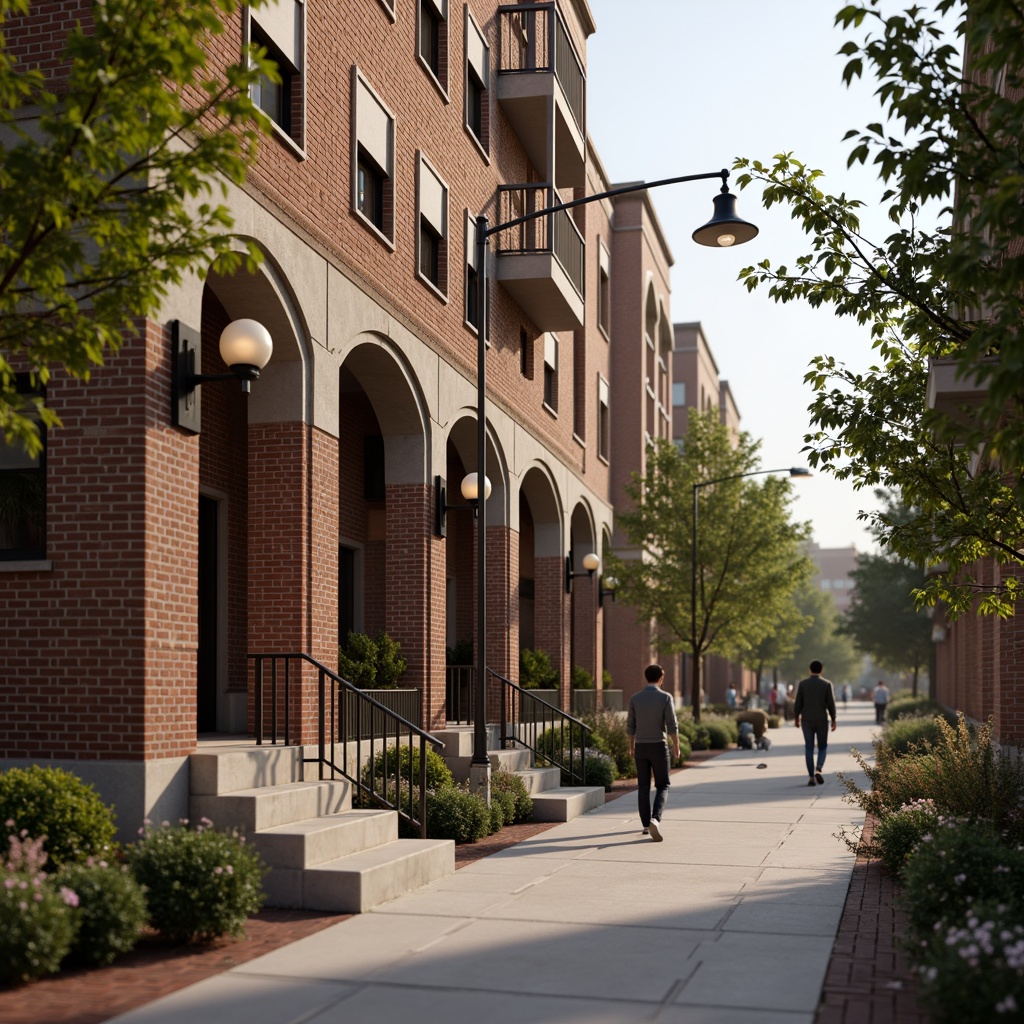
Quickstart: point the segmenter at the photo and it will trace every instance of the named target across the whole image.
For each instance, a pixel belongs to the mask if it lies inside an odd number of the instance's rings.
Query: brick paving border
[[[822,991],[815,1024],[927,1024],[928,1016],[917,1003],[915,982],[900,940],[905,931],[905,920],[896,903],[896,883],[883,870],[881,862],[864,854],[864,843],[870,841],[876,821],[868,815]]]

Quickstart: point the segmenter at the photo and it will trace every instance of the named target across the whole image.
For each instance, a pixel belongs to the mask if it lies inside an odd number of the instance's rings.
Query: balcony
[[[984,382],[976,382],[973,372],[962,373],[956,360],[949,358],[929,359],[926,405],[949,416],[956,422],[968,422],[969,416],[967,409],[978,406],[985,400],[987,388]]]
[[[585,74],[556,3],[503,5],[499,7],[499,70],[497,86],[498,101],[536,169],[559,188],[585,186]]]
[[[561,210],[506,229],[497,234],[497,279],[541,331],[579,330],[584,325],[584,239],[567,211]],[[499,190],[498,223],[511,221],[559,202],[559,197],[548,184],[502,186]]]

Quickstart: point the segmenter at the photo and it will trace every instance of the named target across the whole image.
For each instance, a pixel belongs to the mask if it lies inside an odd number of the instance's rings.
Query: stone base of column
[[[491,766],[489,762],[484,765],[470,764],[470,791],[482,796],[489,807],[491,802]]]

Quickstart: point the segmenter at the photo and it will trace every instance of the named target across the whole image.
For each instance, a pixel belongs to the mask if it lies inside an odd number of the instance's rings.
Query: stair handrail
[[[284,663],[283,683],[284,727],[281,743],[288,744],[291,697],[291,667],[293,663],[310,665],[318,672],[318,740],[316,757],[306,757],[303,744],[301,762],[317,764],[321,781],[329,770],[331,780],[340,776],[354,785],[358,805],[370,804],[394,811],[426,839],[426,744],[440,750],[444,749],[444,742],[375,699],[351,682],[304,652],[275,652],[248,655],[254,662],[254,715],[257,746],[263,744],[263,719],[264,662],[271,662],[271,745],[277,745],[278,693],[277,682],[279,661]],[[356,717],[354,771],[350,769],[350,741],[343,741],[343,764],[337,764],[338,734],[347,735],[348,700],[336,700],[338,693],[355,695]],[[403,741],[411,751],[415,742],[419,743],[418,800],[414,796],[412,755],[408,757],[407,771],[403,774],[402,758],[398,752]],[[369,752],[364,769],[362,725],[367,718],[370,724]],[[379,779],[376,764],[379,752],[384,752]],[[376,727],[381,720],[385,726],[379,733]],[[393,759],[388,752],[394,747]]]
[[[569,785],[585,784],[586,772],[587,737],[593,730],[579,719],[542,699],[488,667],[488,674],[500,682],[500,749],[507,749],[509,744],[517,744],[530,751],[535,765],[544,762],[558,768],[563,777],[569,777]],[[560,744],[557,748],[553,742],[549,749],[539,749],[538,739],[546,734],[549,727],[553,737],[557,729]],[[524,706],[532,709],[528,719],[523,717]],[[578,762],[576,755],[577,748],[579,752]]]

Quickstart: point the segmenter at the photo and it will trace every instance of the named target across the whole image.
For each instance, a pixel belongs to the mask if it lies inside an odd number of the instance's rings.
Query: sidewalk
[[[789,724],[773,731],[771,752],[731,751],[676,776],[663,823],[666,841],[659,844],[641,836],[632,795],[466,867],[437,883],[114,1019],[120,1024],[377,1024],[381,1020],[532,1022],[610,1024],[645,1021],[684,1024],[812,1024],[855,860],[834,834],[840,824],[861,820],[857,809],[843,802],[833,771],[856,772],[848,747],[869,749],[874,715],[870,706],[855,705],[840,714],[840,729],[832,735],[825,786],[807,788],[800,733]]]

